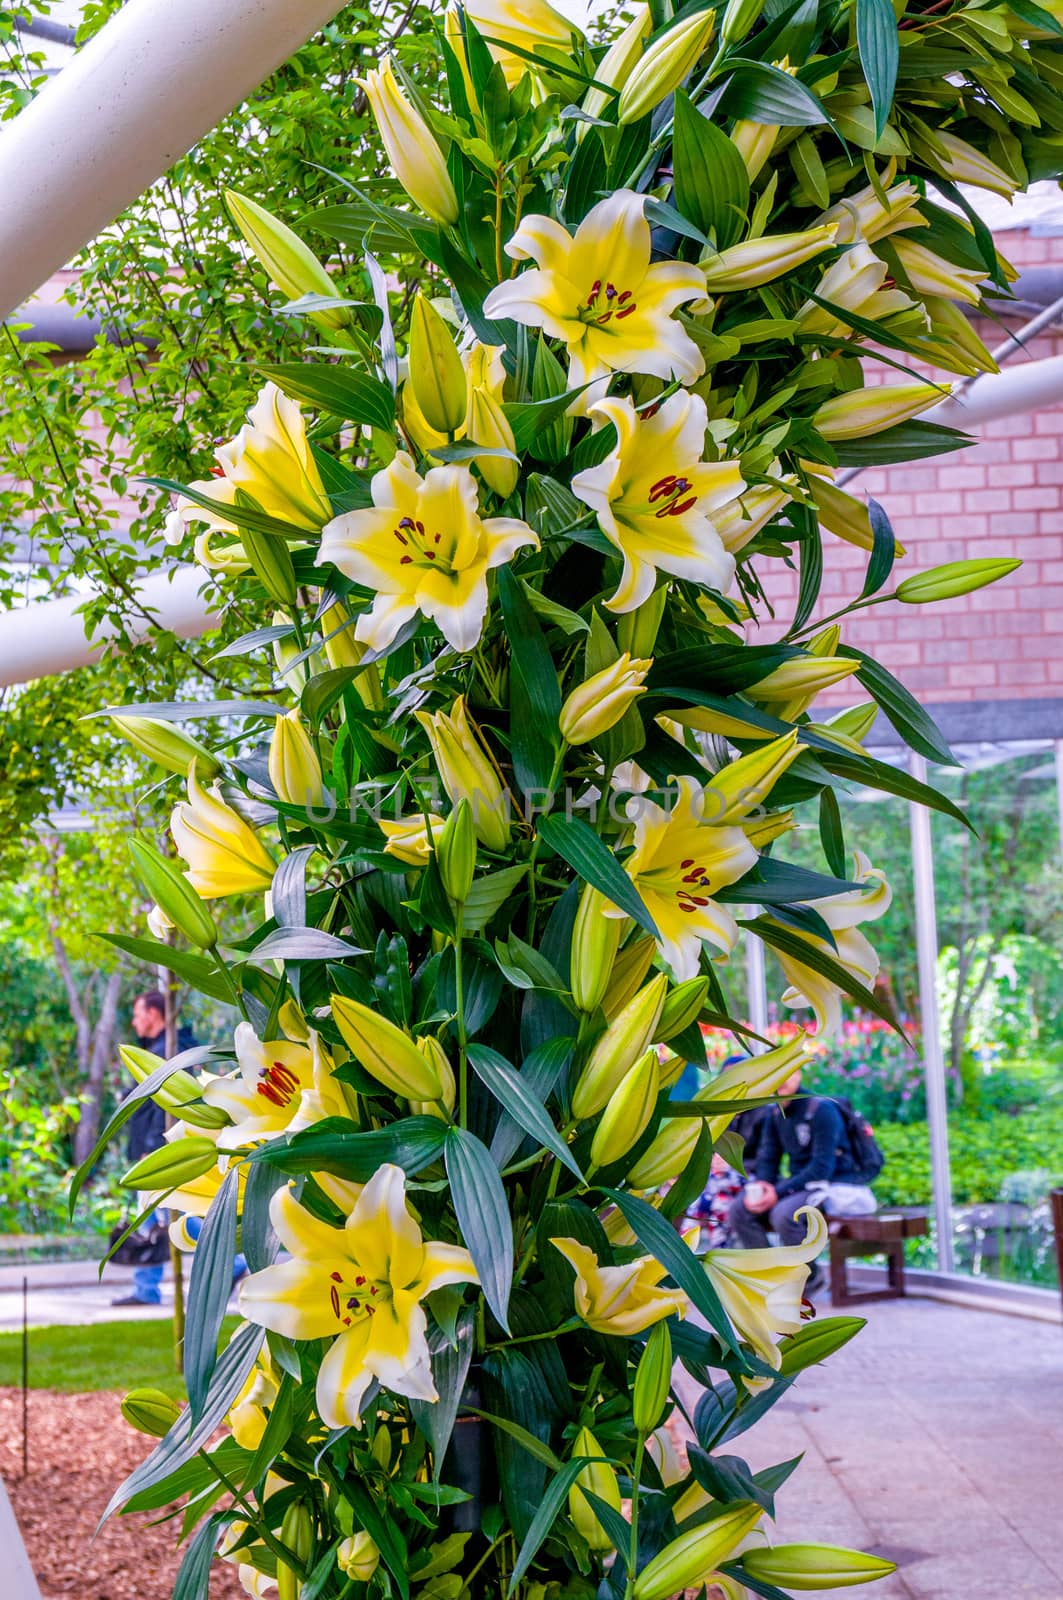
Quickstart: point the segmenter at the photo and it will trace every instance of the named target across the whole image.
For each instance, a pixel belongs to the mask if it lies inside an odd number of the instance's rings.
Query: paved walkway
[[[0,1266],[0,1331],[16,1330],[22,1326],[22,1281],[25,1274],[30,1286],[27,1301],[29,1326],[81,1326],[94,1323],[170,1316],[172,1311],[172,1278],[167,1264],[163,1287],[163,1305],[158,1308],[113,1308],[111,1301],[132,1291],[133,1269],[107,1265],[101,1282],[96,1261]]]
[[[778,1541],[806,1537],[863,1549],[897,1562],[896,1575],[859,1591],[872,1600],[1063,1600],[1063,1330],[1050,1324],[912,1298],[866,1306],[868,1325],[853,1343],[821,1368],[809,1370],[763,1422],[729,1446],[759,1469],[804,1452],[804,1461],[778,1496]],[[817,1592],[840,1597],[852,1589]]]

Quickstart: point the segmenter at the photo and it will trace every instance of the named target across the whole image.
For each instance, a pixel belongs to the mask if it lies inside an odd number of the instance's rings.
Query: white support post
[[[342,0],[130,0],[5,129],[0,139],[0,318],[7,317],[277,68],[341,8]]]
[[[951,1212],[951,1177],[948,1132],[945,1063],[941,1040],[937,990],[938,941],[936,915],[933,854],[930,815],[926,807],[913,803],[909,806],[912,853],[923,1055],[938,1266],[942,1272],[953,1272],[955,1265]],[[921,755],[910,753],[910,772],[919,782],[927,782],[927,763]]]

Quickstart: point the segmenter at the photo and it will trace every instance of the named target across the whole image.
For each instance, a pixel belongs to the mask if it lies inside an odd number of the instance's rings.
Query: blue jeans
[[[136,1267],[133,1276],[133,1293],[138,1300],[146,1304],[157,1305],[161,1304],[161,1289],[165,1263]],[[146,1230],[157,1225],[165,1225],[167,1218],[166,1213],[157,1209],[143,1224]]]

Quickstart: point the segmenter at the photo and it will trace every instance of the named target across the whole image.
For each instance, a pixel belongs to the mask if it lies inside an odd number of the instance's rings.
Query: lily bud
[[[569,694],[562,707],[560,718],[561,733],[568,743],[576,745],[592,741],[617,724],[626,713],[637,697],[645,692],[644,680],[652,664],[652,659],[632,660],[625,651],[609,666],[593,675]]]
[[[720,26],[719,43],[720,52],[727,49],[735,42],[745,37],[757,20],[763,8],[764,0],[727,0]]]
[[[861,663],[857,659],[845,657],[821,657],[810,654],[784,663],[748,690],[750,698],[771,708],[799,699],[807,703],[818,693],[859,670]]]
[[[252,571],[264,588],[267,595],[275,604],[290,608],[296,604],[297,586],[291,553],[283,539],[246,528],[241,535],[243,550]],[[238,492],[237,505],[242,502]]]
[[[636,658],[651,658],[668,597],[668,585],[661,585],[653,591],[650,597],[632,610],[621,614],[617,620],[617,640],[621,650]]]
[[[498,400],[486,388],[473,386],[469,390],[464,432],[468,440],[492,450],[507,450],[515,457],[516,443],[512,428]],[[516,459],[486,454],[472,459],[487,485],[504,500],[513,492],[520,476],[520,462]]]
[[[305,1568],[309,1564],[314,1545],[314,1524],[308,1507],[302,1501],[293,1501],[286,1509],[279,1532],[280,1543],[300,1562],[300,1568]],[[278,1558],[277,1567],[278,1600],[299,1600],[303,1582],[303,1572]]]
[[[310,737],[300,718],[300,712],[296,709],[277,718],[268,758],[269,777],[280,800],[288,804],[309,809],[321,809],[325,800],[325,791],[319,762]]]
[[[581,1471],[568,1495],[569,1516],[591,1549],[602,1551],[614,1549],[613,1543],[593,1511],[592,1506],[582,1491],[586,1489],[621,1514],[621,1496],[616,1474],[606,1461],[595,1460]],[[573,1443],[572,1457],[602,1457],[605,1453],[588,1427],[584,1427],[579,1430]]]
[[[218,1153],[215,1141],[203,1134],[178,1138],[150,1152],[127,1170],[120,1180],[121,1186],[139,1190],[167,1190],[179,1187],[200,1177],[217,1163]]]
[[[754,485],[712,512],[712,521],[727,551],[735,555],[748,545],[756,535],[788,502],[791,497],[783,490],[767,485]]]
[[[876,721],[879,709],[875,701],[867,701],[843,711],[831,719],[827,726],[829,732],[836,733],[848,738],[861,745]]]
[[[202,781],[211,781],[221,770],[221,764],[205,746],[176,728],[173,724],[152,718],[129,715],[112,715],[110,719],[127,741],[148,758],[167,771],[186,774],[191,762],[195,761],[197,774]]]
[[[950,300],[942,296],[931,295],[924,298],[924,306],[930,322],[930,339],[921,342],[921,349],[927,349],[934,364],[947,366],[949,370],[969,375],[981,372],[996,372],[1001,369],[985,344],[977,335],[961,309]]]
[[[934,130],[934,146],[928,145],[923,151],[923,157],[928,165],[935,167],[954,182],[968,184],[995,192],[1010,199],[1022,185],[981,151],[956,135]],[[938,146],[944,147],[944,157],[940,154]]]
[[[442,1092],[436,1100],[410,1101],[413,1114],[430,1115],[445,1121],[453,1111],[456,1100],[456,1084],[454,1074],[444,1048],[434,1035],[426,1035],[417,1039],[416,1047],[431,1071],[436,1073],[442,1086]]]
[[[780,130],[779,126],[739,120],[733,126],[730,136],[745,164],[750,181],[756,178],[773,152]]]
[[[226,205],[242,236],[274,285],[292,301],[311,294],[335,298],[338,290],[331,277],[313,253],[293,230],[257,202],[230,189],[224,195]],[[350,313],[344,308],[337,307],[312,313],[312,320],[325,328],[340,329],[350,321]]]
[[[820,222],[837,224],[837,243],[847,245],[862,241],[873,243],[901,229],[925,225],[925,221],[915,209],[921,197],[914,184],[907,180],[887,188],[896,170],[895,161],[889,167],[877,189],[869,185],[857,193],[839,201],[821,216]]]
[[[469,801],[478,838],[490,850],[501,851],[506,848],[510,835],[509,807],[510,799],[497,766],[468,716],[465,697],[459,695],[449,712],[428,713],[421,711],[414,714],[428,736],[444,787],[455,807],[462,798]]]
[[[811,1544],[789,1544],[749,1549],[742,1555],[741,1563],[750,1576],[765,1583],[797,1590],[833,1589],[874,1581],[896,1570],[894,1563],[869,1554],[841,1547]]]
[[[818,519],[821,525],[846,542],[870,552],[875,544],[867,504],[819,476],[809,476],[808,488],[815,505]],[[904,554],[903,548],[898,546],[897,555]]]
[[[596,1044],[578,1081],[572,1099],[573,1115],[579,1120],[592,1116],[603,1109],[635,1063],[654,1040],[668,984],[667,978],[662,972],[641,989],[608,1026]]]
[[[211,949],[217,944],[217,931],[212,917],[207,907],[175,863],[168,860],[145,842],[132,837],[128,842],[135,870],[148,892],[171,922],[194,944],[203,949]]]
[[[386,55],[379,68],[369,70],[364,78],[357,80],[366,95],[392,168],[399,182],[416,205],[439,224],[452,225],[458,221],[460,211],[444,155],[427,123],[406,97],[395,76],[390,57]]]
[[[595,1168],[606,1167],[621,1159],[638,1141],[647,1127],[654,1112],[659,1094],[659,1068],[655,1049],[650,1048],[627,1073],[605,1107],[593,1137],[591,1148],[591,1161]]]
[[[656,943],[651,935],[641,935],[632,939],[619,954],[613,966],[612,976],[601,1004],[608,1021],[612,1023],[640,990],[651,965],[656,949]]]
[[[360,1583],[368,1583],[375,1573],[380,1560],[380,1552],[375,1542],[367,1532],[361,1530],[341,1541],[336,1550],[337,1565],[347,1578]]]
[[[228,1114],[219,1107],[208,1105],[200,1100],[204,1088],[190,1073],[180,1070],[169,1077],[163,1087],[150,1097],[154,1103],[183,1122],[210,1129],[225,1127],[231,1122]],[[138,1084],[143,1082],[160,1066],[160,1059],[155,1053],[128,1045],[119,1045],[119,1054],[123,1063]]]
[[[181,1407],[169,1396],[155,1388],[143,1387],[131,1390],[120,1402],[120,1411],[127,1423],[138,1431],[157,1438],[163,1438],[181,1415]]]
[[[846,1344],[867,1325],[863,1317],[840,1317],[820,1318],[806,1324],[785,1339],[780,1346],[779,1377],[791,1377],[810,1366],[822,1362]]]
[[[336,600],[322,615],[320,619],[324,642],[324,653],[329,666],[334,669],[359,667],[369,647],[356,639],[349,613],[343,604]],[[379,670],[375,664],[370,664],[361,671],[353,681],[354,691],[368,709],[383,710],[383,699]]]
[[[844,440],[874,434],[920,415],[947,395],[950,386],[917,383],[866,387],[831,397],[818,408],[813,418],[814,425],[825,439]]]
[[[430,301],[419,293],[414,299],[409,338],[409,381],[415,401],[428,424],[440,434],[452,435],[462,426],[465,417],[467,397],[466,373],[449,328]]]
[[[584,97],[581,109],[590,117],[601,118],[617,100],[605,91],[609,88],[620,90],[625,86],[633,70],[643,55],[645,39],[653,29],[649,6],[644,4],[638,7],[632,20],[609,48],[594,72],[595,82],[606,87],[589,89]],[[577,144],[585,133],[588,124],[582,122],[577,129]]]
[[[445,822],[435,842],[437,861],[444,888],[451,900],[458,904],[464,903],[471,889],[476,865],[477,841],[471,808],[467,799],[461,799]]]
[[[570,959],[570,983],[574,1001],[581,1010],[592,1013],[602,1002],[611,979],[624,927],[624,919],[604,915],[611,902],[589,884],[582,890],[573,930]]]
[[[665,1052],[659,1064],[660,1070],[660,1085],[662,1089],[672,1086],[680,1077],[687,1063],[684,1056],[670,1052]]]
[[[729,764],[714,775],[706,789],[704,814],[707,821],[720,826],[736,823],[758,808],[770,793],[774,786],[801,752],[797,742],[798,734],[796,729],[790,733],[769,741],[750,753]]]
[[[426,866],[432,855],[432,841],[437,840],[445,824],[444,819],[434,814],[424,815],[418,814],[392,821],[378,817],[378,823],[386,838],[384,852],[412,867],[420,868]]]
[[[711,10],[702,10],[670,28],[647,47],[625,82],[619,101],[618,122],[622,125],[643,118],[683,82],[709,44],[714,31],[715,17]]]
[[[651,1434],[660,1422],[669,1396],[673,1363],[671,1336],[666,1322],[659,1322],[652,1329],[640,1359],[633,1387],[633,1419],[636,1430],[643,1435]]]
[[[444,1098],[444,1085],[437,1064],[422,1054],[408,1034],[376,1011],[348,997],[333,995],[331,999],[332,1013],[342,1037],[362,1067],[387,1088],[400,1097],[420,1101],[434,1101]]]
[[[1007,576],[1022,564],[1019,558],[989,558],[947,563],[904,579],[896,588],[894,598],[908,604],[922,604],[951,598],[971,592],[994,583]]]
[[[665,1600],[687,1589],[698,1589],[734,1551],[762,1516],[761,1507],[742,1502],[705,1525],[680,1535],[651,1560],[637,1577],[634,1586],[634,1600]]]
[[[250,824],[222,799],[216,783],[208,791],[200,785],[191,764],[188,779],[188,801],[176,804],[171,815],[171,833],[179,853],[188,864],[187,878],[193,889],[204,899],[269,889],[276,865]]]
[[[962,268],[947,260],[916,241],[899,236],[893,242],[893,247],[912,286],[919,294],[943,297],[975,307],[980,306],[982,299],[981,287],[986,277],[985,269]]]
[[[731,246],[702,262],[709,291],[723,292],[756,287],[783,275],[831,247],[836,231],[832,224],[820,224],[808,230],[790,234],[768,235]]]
[[[679,984],[670,991],[663,1005],[656,1033],[656,1041],[665,1042],[674,1037],[697,1020],[704,1006],[711,984],[707,977],[699,976]]]

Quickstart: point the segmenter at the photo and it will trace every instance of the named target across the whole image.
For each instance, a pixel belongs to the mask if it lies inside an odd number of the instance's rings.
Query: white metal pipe
[[[6,317],[67,262],[341,8],[342,0],[130,0],[6,128],[0,139],[0,318]]]
[[[73,595],[52,600],[35,602],[5,613],[0,623],[0,686],[19,684],[87,665],[98,659],[114,632],[102,627],[91,640],[85,634],[84,618],[79,609],[86,597]],[[144,578],[136,584],[137,601],[155,620],[139,616],[130,622],[130,633],[139,641],[149,636],[156,624],[183,638],[198,637],[219,623],[219,617],[199,592],[206,580],[203,572],[188,565]]]
[[[764,946],[759,937],[747,930],[744,947],[746,963],[747,1009],[750,1028],[765,1038],[768,1025],[768,1011]],[[756,1054],[762,1053],[766,1047],[754,1041],[747,1041],[747,1046]],[[754,914],[758,908],[751,908]]]
[[[936,917],[934,871],[930,814],[928,808],[912,802],[909,807],[912,851],[922,1043],[934,1211],[937,1241],[937,1269],[946,1272],[954,1271],[954,1247],[951,1212],[951,1181],[945,1065],[941,1040],[937,988],[938,935]],[[928,780],[926,759],[912,751],[909,771],[922,784]]]
[[[1005,371],[981,376],[961,394],[936,404],[924,414],[922,420],[967,431],[1003,417],[1026,412],[1032,413],[1063,404],[1063,355],[1012,367]]]

